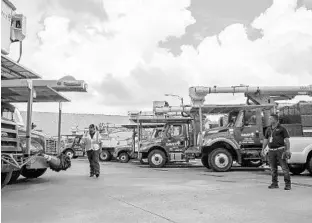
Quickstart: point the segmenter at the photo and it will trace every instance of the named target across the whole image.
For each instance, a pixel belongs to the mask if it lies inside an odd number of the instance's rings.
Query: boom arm
[[[221,93],[244,93],[246,97],[250,100],[255,104],[275,104],[275,101],[280,100],[284,100],[291,99],[298,95],[305,95],[312,96],[312,84],[307,86],[261,86],[255,87],[243,86],[221,87],[202,87],[204,86],[190,87],[189,90],[189,95],[194,106],[200,106],[204,104],[206,94]]]

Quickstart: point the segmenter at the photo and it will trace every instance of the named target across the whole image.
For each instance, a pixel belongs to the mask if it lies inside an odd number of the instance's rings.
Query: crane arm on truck
[[[275,104],[275,101],[280,100],[284,100],[291,99],[299,95],[305,95],[312,96],[312,85],[305,86],[243,86],[221,87],[208,87],[198,86],[189,88],[189,95],[191,99],[193,106],[202,106],[205,101],[205,97],[209,94],[222,93],[233,93],[231,94],[240,93],[244,93],[248,100],[250,100],[255,104]]]

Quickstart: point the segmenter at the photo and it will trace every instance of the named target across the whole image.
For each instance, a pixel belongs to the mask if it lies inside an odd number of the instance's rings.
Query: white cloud
[[[44,28],[38,34],[42,43],[38,48],[34,48],[35,52],[28,52],[22,60],[47,78],[59,78],[67,74],[73,75],[78,79],[84,79],[89,83],[92,96],[70,95],[75,101],[65,106],[67,112],[125,113],[129,110],[134,110],[152,105],[152,100],[163,100],[165,93],[178,93],[188,100],[188,87],[195,85],[211,86],[215,85],[230,86],[241,84],[258,85],[300,85],[312,84],[312,12],[303,7],[296,10],[296,0],[275,0],[273,5],[265,12],[253,21],[252,27],[262,31],[263,37],[254,41],[249,40],[244,25],[240,24],[234,24],[227,27],[218,35],[204,38],[197,48],[185,45],[180,56],[175,57],[164,49],[158,47],[158,43],[170,36],[181,37],[185,32],[185,28],[195,22],[187,8],[190,4],[190,0],[178,0],[174,1],[162,0],[104,0],[103,5],[109,19],[105,21],[92,20],[87,29],[70,29],[70,20],[63,16],[51,16],[45,19]],[[216,95],[207,97],[207,102],[215,103],[238,102],[237,97]],[[38,109],[47,109],[47,106],[38,106]],[[100,34],[105,31],[105,35]]]

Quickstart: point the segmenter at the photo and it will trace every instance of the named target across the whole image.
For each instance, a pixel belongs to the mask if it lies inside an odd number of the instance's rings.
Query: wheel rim
[[[160,165],[163,161],[163,157],[159,154],[155,154],[153,155],[151,160],[154,165]]]
[[[120,160],[125,161],[126,159],[126,155],[124,153],[122,156],[121,154]]]
[[[107,157],[107,154],[104,152],[101,153],[101,157],[103,160],[107,159],[108,155]]]
[[[220,153],[216,155],[215,158],[215,163],[218,168],[222,168],[226,167],[229,163],[229,159],[227,155],[223,153]]]
[[[74,154],[73,153],[72,151],[67,151],[66,154],[70,159],[72,159]]]

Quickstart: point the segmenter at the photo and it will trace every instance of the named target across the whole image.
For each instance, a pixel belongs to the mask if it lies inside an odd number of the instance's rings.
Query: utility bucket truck
[[[118,159],[121,163],[126,163],[131,159],[137,159],[138,157],[138,139],[140,139],[140,147],[146,143],[147,141],[151,141],[159,137],[163,129],[164,124],[160,123],[142,123],[142,125],[138,126],[135,122],[127,124],[123,124],[122,127],[130,129],[133,131],[132,138],[128,141],[127,145],[116,146],[113,154],[114,158]],[[147,138],[145,133],[145,138],[143,135],[142,130],[145,130],[146,134],[147,132],[152,129],[152,131],[148,138]],[[143,160],[139,160],[142,162],[143,164]]]
[[[276,101],[293,99],[295,96],[300,95],[312,96],[312,85],[308,86],[292,86],[254,87],[243,86],[233,87],[190,87],[189,92],[193,106],[198,108],[201,114],[206,95],[216,93],[244,93],[247,98],[247,104],[245,108],[237,113],[230,113],[228,123],[234,118],[234,123],[219,129],[213,129],[203,133],[203,140],[199,148],[199,153],[201,154],[203,163],[207,168],[211,168],[216,171],[227,171],[231,169],[234,160],[244,166],[260,165],[261,161],[261,152],[264,134],[269,125],[268,119],[271,113],[278,112],[279,108],[282,112],[280,116],[282,118],[281,123],[289,130],[292,156],[288,162],[292,173],[297,174],[303,172],[306,168],[312,175],[312,138],[309,132],[312,128],[312,110],[311,103],[299,103],[295,106],[297,109],[297,116],[295,120],[286,113],[282,106],[278,106]],[[260,106],[262,105],[268,106],[267,109],[253,109],[252,106]]]
[[[130,120],[136,122],[140,130],[144,124],[146,125],[156,123],[163,123],[165,124],[161,135],[153,137],[150,140],[144,141],[139,137],[137,144],[138,152],[138,157],[141,162],[147,158],[150,166],[155,168],[159,168],[163,167],[166,163],[170,162],[179,161],[186,161],[184,154],[185,149],[190,146],[190,140],[189,131],[191,126],[192,118],[186,117],[171,117],[163,116],[147,115],[141,114],[134,117],[130,117]]]

